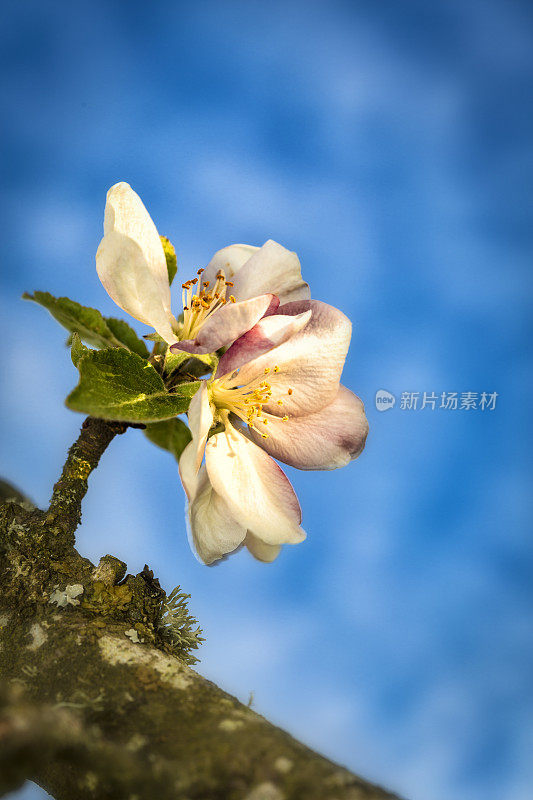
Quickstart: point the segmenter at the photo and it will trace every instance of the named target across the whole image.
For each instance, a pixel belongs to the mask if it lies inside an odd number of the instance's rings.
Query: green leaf
[[[160,237],[165,255],[167,266],[169,285],[171,285],[177,272],[177,259],[175,250],[171,242],[167,237],[162,236]]]
[[[74,366],[78,367],[79,362],[82,357],[88,353],[92,351],[84,345],[81,340],[79,334],[75,333],[72,333],[70,339],[71,337],[71,358]]]
[[[37,291],[32,295],[24,292],[23,298],[33,301],[47,309],[57,321],[72,333],[77,333],[81,339],[89,344],[100,348],[119,347],[127,348],[146,358],[149,354],[145,344],[137,336],[133,329],[124,321],[112,318],[104,318],[98,310],[84,306],[65,297],[56,298],[48,292]]]
[[[56,298],[48,292],[37,291],[32,295],[24,292],[23,298],[33,301],[47,309],[54,318],[69,331],[78,333],[81,339],[92,345],[99,347],[109,347],[111,343],[117,345],[121,344],[116,341],[106,322],[99,311],[82,305],[65,297]]]
[[[191,440],[191,433],[187,426],[182,420],[174,418],[174,419],[149,424],[144,431],[145,434],[150,441],[156,445],[171,452],[178,461],[185,447]]]
[[[140,339],[132,328],[123,320],[111,317],[104,317],[105,321],[112,334],[118,342],[127,347],[131,351],[144,358],[149,358],[149,352],[144,342]]]
[[[214,375],[218,366],[219,358],[216,353],[212,353],[203,355],[197,354],[190,357],[194,359],[190,366],[187,367],[187,371],[196,377],[200,377],[210,370]]]
[[[170,392],[166,390],[162,378],[151,364],[135,354],[122,349],[109,349],[98,351],[90,351],[81,357],[78,364],[80,380],[78,385],[67,398],[66,403],[69,408],[100,418],[119,421],[148,423],[172,418],[187,411],[191,398],[199,388],[199,382],[182,383]]]
[[[169,375],[175,370],[184,362],[190,359],[190,354],[186,353],[182,351],[174,353],[168,348],[167,348],[164,359],[164,371],[166,375]]]
[[[164,367],[164,371],[167,376],[179,368],[183,366],[183,371],[193,375],[195,377],[199,377],[210,371],[214,372],[218,364],[218,358],[216,354],[208,354],[204,355],[192,354],[182,351],[173,352],[168,348],[165,355]]]

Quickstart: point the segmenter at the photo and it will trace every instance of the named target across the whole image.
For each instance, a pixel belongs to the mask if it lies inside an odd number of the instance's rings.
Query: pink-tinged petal
[[[243,364],[256,358],[287,340],[305,327],[313,314],[310,310],[293,316],[275,314],[271,316],[266,316],[262,319],[250,330],[234,342],[220,360],[217,371],[217,378],[232,372]]]
[[[241,525],[267,544],[300,543],[306,536],[300,526],[301,512],[297,497],[289,481],[279,466],[260,448],[237,431],[228,422],[225,432],[211,437],[206,445],[206,467],[214,490],[224,499],[234,519]]]
[[[188,417],[189,425],[193,439],[195,454],[194,466],[197,472],[200,467],[209,431],[213,423],[213,411],[210,405],[207,385],[207,381],[201,381],[200,387],[191,400],[188,411]]]
[[[334,401],[317,412],[306,415],[291,417],[285,421],[271,415],[267,415],[268,425],[260,425],[267,435],[266,439],[253,430],[243,427],[243,432],[273,457],[285,463],[303,470],[330,470],[345,466],[363,451],[368,431],[368,422],[365,415],[363,402],[352,392],[341,384]]]
[[[351,336],[351,324],[348,318],[336,308],[318,301],[311,300],[292,303],[280,307],[277,314],[297,315],[311,309],[312,315],[306,326],[299,332],[271,350],[244,364],[229,383],[233,386],[242,386],[265,375],[265,370],[269,370],[267,379],[272,388],[272,400],[262,408],[275,416],[309,414],[319,410],[333,401],[337,393],[340,379]]]
[[[267,544],[249,532],[248,532],[244,541],[244,545],[248,548],[249,551],[256,559],[265,563],[272,563],[281,551],[281,545],[271,545]]]
[[[203,563],[210,564],[238,548],[246,537],[246,529],[235,520],[223,498],[215,492],[210,482],[204,464],[198,475],[196,493],[189,505],[188,513],[190,530],[190,536],[193,548]]]
[[[223,270],[226,279],[231,281],[249,259],[259,248],[254,246],[242,244],[234,244],[217,251],[207,266],[203,274],[202,278],[213,283],[219,270]]]
[[[178,341],[172,327],[175,321],[170,308],[170,290],[164,250],[156,228],[141,200],[127,183],[117,183],[108,192],[105,212],[104,233],[96,254],[96,266],[99,277],[106,290],[116,304],[133,317],[153,327],[169,344]]]
[[[182,351],[198,355],[212,353],[218,349],[231,343],[255,325],[272,306],[276,302],[272,294],[265,294],[242,302],[229,303],[215,311],[208,317],[195,339],[182,341],[170,347],[173,352]]]
[[[275,315],[280,305],[280,301],[279,297],[275,295],[271,295],[271,301],[266,311],[265,312],[264,316],[268,316]]]
[[[272,240],[268,240],[262,247],[255,251],[236,273],[233,278],[234,287],[232,291],[236,298],[240,300],[260,294],[270,292],[278,296],[282,302],[306,299],[310,298],[309,286],[302,279],[300,262],[297,255]]]

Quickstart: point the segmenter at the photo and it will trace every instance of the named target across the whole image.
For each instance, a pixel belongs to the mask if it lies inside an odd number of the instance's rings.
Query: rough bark
[[[126,426],[88,418],[69,455],[47,511],[39,511],[14,491],[0,508],[0,796],[33,779],[59,800],[129,799],[224,800],[391,800],[393,795],[361,779],[305,747],[191,669],[190,631],[186,623],[182,635],[167,624],[168,599],[147,567],[137,576],[125,576],[126,566],[113,556],[104,556],[96,568],[74,549],[74,536],[89,475],[112,438]],[[10,494],[4,483],[0,497]]]

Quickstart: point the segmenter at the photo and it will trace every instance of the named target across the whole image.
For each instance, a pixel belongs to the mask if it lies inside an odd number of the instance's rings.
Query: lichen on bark
[[[172,798],[178,800],[384,800],[393,796],[315,754],[191,669],[202,633],[187,607],[188,596],[176,589],[168,597],[148,567],[136,575],[127,575],[125,563],[108,554],[96,566],[75,551],[74,538],[89,477],[107,446],[127,426],[88,418],[69,454],[47,511],[36,509],[21,493],[2,483],[0,502],[0,796],[20,786],[27,778],[36,781],[59,800]]]

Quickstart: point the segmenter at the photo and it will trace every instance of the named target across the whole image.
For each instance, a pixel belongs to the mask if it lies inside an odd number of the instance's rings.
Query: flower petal
[[[279,466],[262,450],[227,423],[225,432],[211,437],[206,445],[206,464],[209,477],[215,491],[223,498],[237,522],[267,544],[300,543],[305,537],[305,532],[300,528],[301,512],[298,500],[289,481]]]
[[[277,295],[282,303],[310,298],[309,286],[302,279],[300,262],[297,255],[272,240],[268,240],[263,246],[254,252],[235,274],[233,278],[234,286],[232,291],[237,299],[243,299],[267,292]]]
[[[198,476],[198,481],[196,493],[189,505],[188,514],[192,544],[200,559],[206,564],[210,564],[236,549],[244,541],[246,534],[246,529],[235,520],[223,498],[215,492],[209,479],[205,465],[203,465]]]
[[[272,563],[279,554],[281,550],[281,545],[271,545],[267,544],[249,532],[248,532],[244,541],[245,546],[247,547],[249,551],[256,559],[265,563]]]
[[[194,498],[197,492],[198,484],[198,471],[196,467],[197,451],[195,442],[191,441],[184,449],[179,459],[179,472],[182,483],[188,499],[190,501]]]
[[[227,280],[232,280],[242,267],[259,248],[255,246],[240,244],[234,244],[221,249],[217,251],[205,269],[202,278],[213,283],[217,273],[222,269]]]
[[[272,388],[272,401],[264,406],[263,410],[276,416],[309,414],[319,410],[333,401],[337,393],[340,379],[351,336],[351,323],[345,315],[334,307],[318,301],[311,300],[291,303],[280,307],[277,313],[292,316],[312,309],[311,319],[303,329],[270,351],[244,364],[230,383],[235,386],[242,386],[265,374],[265,370],[269,371],[268,380]]]
[[[360,454],[364,448],[368,430],[368,422],[365,415],[363,402],[352,392],[341,384],[334,401],[317,412],[306,415],[290,417],[285,421],[271,415],[267,416],[268,424],[263,428],[268,438],[262,438],[256,431],[242,428],[245,435],[262,447],[273,457],[285,463],[303,470],[335,469],[346,465]]]
[[[276,302],[277,298],[269,293],[240,302],[229,303],[212,313],[207,319],[195,339],[184,340],[170,347],[173,352],[184,351],[193,354],[205,354],[214,352],[218,349],[233,342],[244,333],[250,330]]]
[[[261,355],[282,343],[304,328],[310,320],[312,312],[309,310],[294,316],[275,314],[271,316],[266,316],[262,319],[250,330],[242,336],[238,338],[222,357],[218,365],[217,378],[233,371],[245,363]]]
[[[105,212],[104,233],[96,254],[96,266],[99,277],[106,290],[116,304],[133,317],[153,327],[169,344],[178,340],[171,327],[175,321],[171,313],[168,275],[164,250],[156,228],[140,198],[126,182],[114,184],[108,192]]]
[[[200,467],[209,431],[213,423],[213,411],[210,405],[208,392],[207,381],[201,381],[200,387],[191,400],[188,411],[188,419],[195,450],[195,458],[194,465],[197,473]]]

